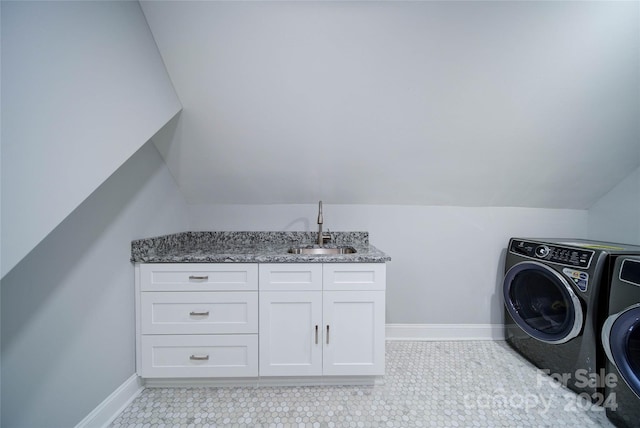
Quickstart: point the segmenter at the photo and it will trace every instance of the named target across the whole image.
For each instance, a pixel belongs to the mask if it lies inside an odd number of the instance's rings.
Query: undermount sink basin
[[[293,247],[288,250],[289,253],[296,254],[328,255],[351,254],[356,253],[356,250],[352,247],[344,246],[342,247],[334,247],[330,248],[318,247]]]

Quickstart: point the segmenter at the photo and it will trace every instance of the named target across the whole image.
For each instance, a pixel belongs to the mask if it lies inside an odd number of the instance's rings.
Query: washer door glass
[[[503,290],[506,308],[520,328],[532,337],[544,342],[557,344],[567,342],[578,335],[582,326],[583,314],[580,302],[568,282],[558,273],[544,264],[536,262],[523,262],[513,266],[505,275]]]
[[[611,362],[617,367],[620,374],[632,391],[640,398],[640,305],[635,305],[619,313],[609,317],[605,323],[603,330],[603,336],[606,353]]]

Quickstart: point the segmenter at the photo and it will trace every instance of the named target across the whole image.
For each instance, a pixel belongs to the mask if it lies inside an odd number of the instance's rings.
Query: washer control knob
[[[544,245],[541,245],[536,248],[535,253],[537,257],[542,258],[546,257],[550,252],[550,250],[548,246]]]

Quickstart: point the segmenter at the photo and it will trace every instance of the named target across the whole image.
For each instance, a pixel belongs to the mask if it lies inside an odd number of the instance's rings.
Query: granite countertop
[[[131,261],[137,263],[305,263],[383,263],[391,260],[390,257],[369,243],[368,232],[329,232],[331,240],[323,247],[350,246],[356,249],[355,254],[324,255],[288,254],[289,247],[313,246],[318,234],[314,232],[184,232],[175,234],[131,241]]]

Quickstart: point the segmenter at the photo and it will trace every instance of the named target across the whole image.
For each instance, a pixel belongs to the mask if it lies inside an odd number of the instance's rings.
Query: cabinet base
[[[157,387],[264,387],[295,386],[335,386],[358,385],[380,385],[384,383],[384,376],[324,376],[322,377],[272,377],[250,378],[142,378],[143,386],[152,388]]]

